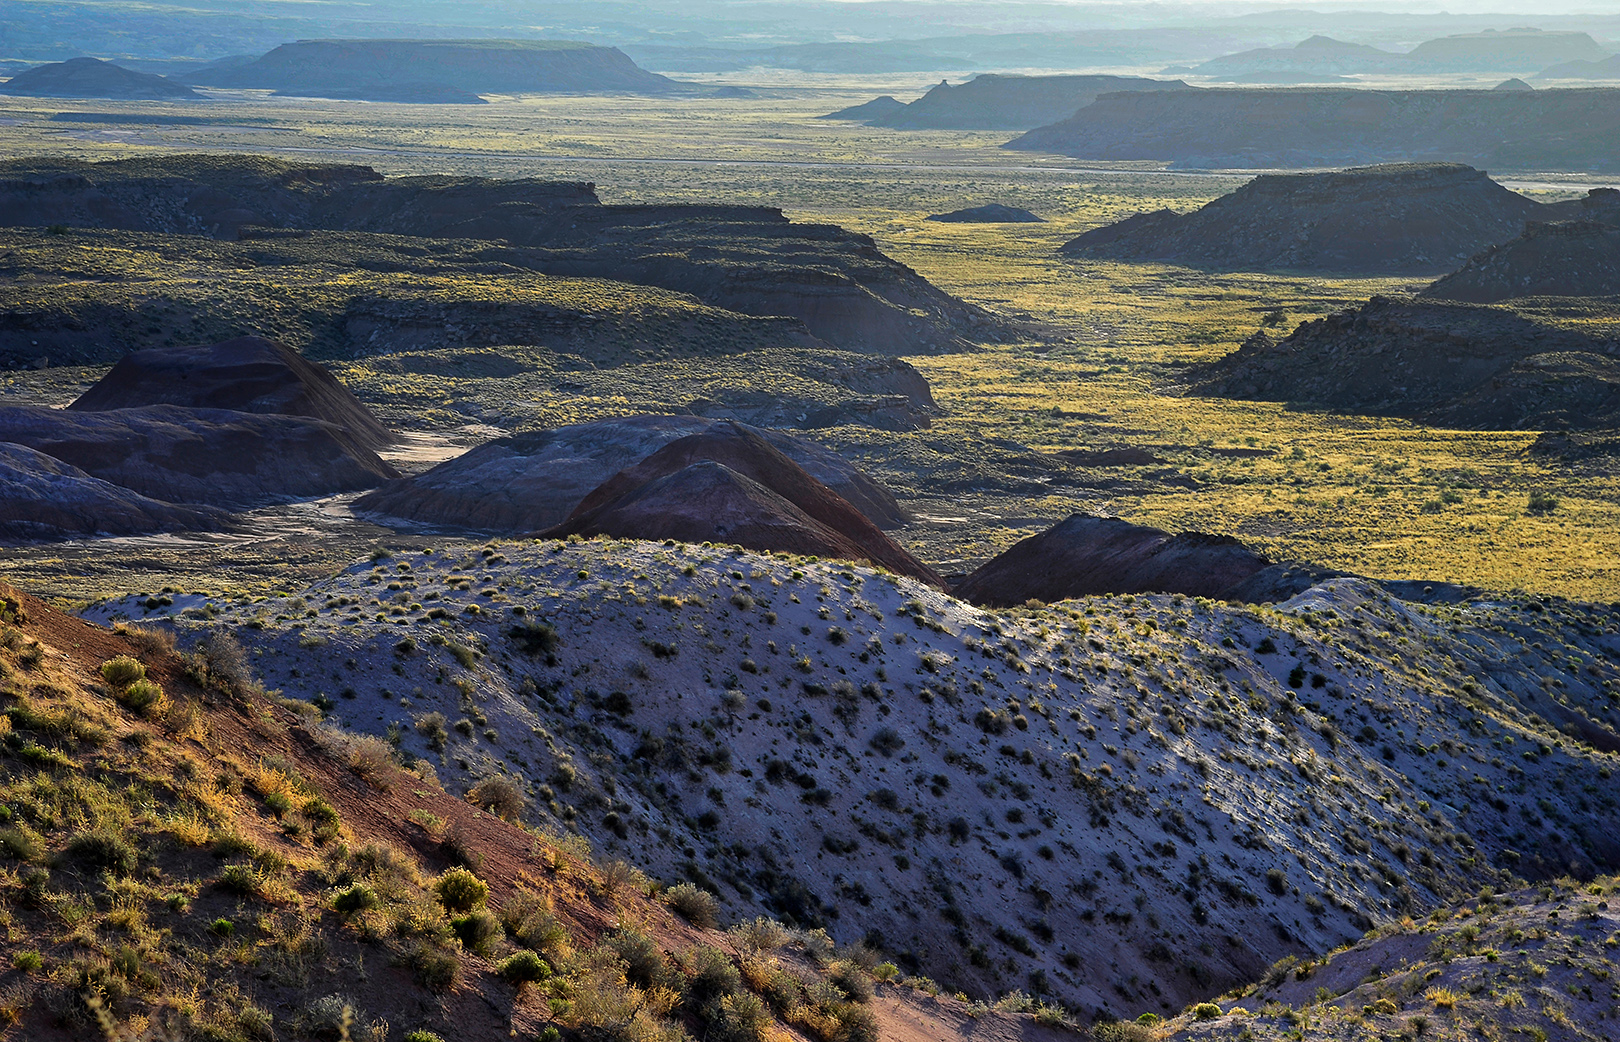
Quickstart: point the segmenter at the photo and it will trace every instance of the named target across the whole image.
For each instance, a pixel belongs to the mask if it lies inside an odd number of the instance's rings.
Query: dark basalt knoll
[[[1075,514],[1052,528],[1021,541],[976,570],[951,591],[954,597],[991,607],[1012,607],[1033,599],[1049,603],[1082,596],[1150,592],[1219,597],[1270,564],[1232,537],[1192,533],[1175,534],[1113,518]]]
[[[223,512],[207,507],[180,506],[151,499],[127,488],[94,477],[58,459],[24,445],[0,442],[0,542],[55,541],[105,535],[134,535],[168,531],[218,531],[229,527],[229,519]]]
[[[585,497],[562,524],[548,530],[547,534],[609,534],[651,539],[672,537],[647,509],[639,494],[641,490],[699,464],[722,464],[728,471],[762,485],[856,548],[855,557],[943,588],[944,583],[936,573],[893,542],[860,511],[781,452],[757,432],[737,423],[721,422],[703,432],[671,442],[631,468],[619,472]],[[633,516],[645,517],[654,526],[641,533],[624,528]],[[808,552],[794,546],[742,543],[750,548]],[[713,521],[716,526],[735,527],[723,510],[716,510]],[[683,518],[704,510],[700,500],[679,512]],[[668,488],[657,496],[670,496]],[[765,539],[762,531],[753,538]]]
[[[1603,428],[1620,426],[1620,398],[1616,394],[1616,363],[1620,342],[1558,328],[1499,307],[1375,297],[1362,306],[1303,324],[1279,342],[1258,333],[1236,351],[1194,375],[1193,392],[1231,397],[1308,403],[1350,412],[1404,416],[1441,425],[1477,429]]]
[[[280,94],[399,101],[401,92],[426,94],[449,91],[465,95],[488,93],[618,92],[665,93],[682,86],[668,78],[643,70],[618,49],[566,41],[500,40],[305,40],[284,44],[250,63],[201,71],[190,77],[194,83],[216,87],[269,88]]]
[[[1013,131],[1033,128],[1062,119],[1091,104],[1102,94],[1125,91],[1184,93],[1195,89],[1180,80],[1166,81],[1138,77],[1099,75],[1025,76],[986,73],[954,87],[946,81],[935,86],[922,97],[900,109],[871,120],[873,125],[902,129],[974,129]]]
[[[32,159],[0,164],[0,224],[41,227],[57,225],[238,237],[246,227],[256,237],[264,227],[503,241],[521,249],[503,260],[549,275],[600,278],[653,286],[693,295],[706,304],[749,315],[797,317],[819,338],[847,349],[890,354],[922,353],[966,346],[966,338],[999,325],[989,313],[940,291],[912,270],[883,255],[870,237],[828,225],[796,224],[776,208],[716,205],[603,206],[589,184],[435,176],[384,180],[368,167],[311,166],[245,157],[171,157],[98,163]]]
[[[1394,273],[1436,272],[1451,269],[1487,246],[1511,237],[1543,209],[1538,203],[1505,188],[1471,167],[1453,164],[1395,164],[1328,173],[1264,175],[1187,215],[1161,210],[1083,233],[1060,248],[1066,255],[1101,259],[1162,260],[1202,267],[1254,270],[1278,269]]]
[[[1620,53],[1600,60],[1579,60],[1561,63],[1545,69],[1534,78],[1542,80],[1620,80]]]
[[[1170,93],[1145,91],[1105,94],[1071,117],[1022,135],[1004,147],[1106,161],[1152,160],[1193,168],[1263,168],[1320,167],[1399,162],[1454,162],[1501,170],[1613,171],[1620,168],[1620,154],[1612,147],[1620,132],[1620,89],[1541,90],[1529,92],[1477,90],[1376,90],[1333,88],[1222,89]]]
[[[72,412],[40,407],[0,407],[0,441],[19,443],[56,458],[91,475],[165,502],[206,505],[235,510],[374,487],[399,474],[373,454],[350,451],[339,428],[316,419],[162,405],[105,412]]]
[[[1476,255],[1461,269],[1436,281],[1418,295],[1430,299],[1488,303],[1519,297],[1565,296],[1620,296],[1620,224],[1594,219],[1555,223],[1529,222],[1521,236]]]
[[[1503,81],[1492,88],[1493,91],[1534,91],[1534,87],[1523,80],[1515,77]]]
[[[860,122],[875,122],[893,115],[906,108],[906,104],[888,95],[884,95],[862,104],[849,107],[817,117],[818,119]]]
[[[259,337],[242,337],[230,341],[200,346],[149,349],[126,355],[106,375],[67,408],[76,411],[104,411],[165,404],[196,408],[313,417],[334,425],[344,442],[355,454],[374,453],[399,440],[363,404],[326,369],[285,346]]]
[[[674,441],[709,430],[717,422],[694,416],[642,416],[617,418],[516,435],[489,442],[419,475],[393,482],[356,500],[355,509],[425,523],[513,535],[560,524],[594,488]],[[892,527],[910,520],[890,492],[825,447],[780,431],[759,430],[762,437],[877,524]]]
[[[948,223],[1044,223],[1043,219],[1030,211],[1001,204],[987,204],[982,206],[958,210],[946,213],[931,215],[924,219],[930,221]]]
[[[76,98],[104,98],[150,100],[194,99],[202,96],[185,85],[160,76],[135,71],[91,57],[79,57],[63,62],[38,66],[19,73],[0,86],[0,94],[45,97]]]

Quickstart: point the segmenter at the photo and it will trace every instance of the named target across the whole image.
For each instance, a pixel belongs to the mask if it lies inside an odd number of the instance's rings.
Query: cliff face
[[[1491,181],[1483,172],[1457,164],[1400,164],[1320,174],[1265,175],[1187,215],[1166,211],[1138,216],[1083,234],[1062,247],[1065,254],[1090,258],[1166,260],[1196,266],[1250,270],[1293,269],[1380,273],[1436,272],[1453,268],[1484,248],[1512,237],[1544,207]]]
[[[1501,169],[1608,171],[1620,168],[1613,142],[1620,134],[1620,88],[1531,92],[1455,91],[1376,91],[1353,89],[1234,89],[1106,94],[1065,120],[1033,130],[1006,145],[1017,150],[1050,152],[1097,160],[1155,160],[1188,167],[1274,168],[1353,165],[1405,161],[1447,161]]]
[[[438,100],[447,91],[474,95],[484,93],[615,92],[662,93],[679,87],[675,81],[641,69],[618,49],[564,41],[305,40],[280,46],[247,65],[209,70],[195,76],[196,82],[207,86],[274,89],[281,94],[396,99],[405,87],[422,91],[425,100]]]

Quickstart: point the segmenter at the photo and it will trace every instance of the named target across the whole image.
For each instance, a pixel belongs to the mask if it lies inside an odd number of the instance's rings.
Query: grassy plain
[[[0,99],[0,154],[49,152],[96,159],[157,149],[269,152],[296,159],[366,162],[389,174],[441,171],[595,181],[607,202],[720,201],[782,206],[794,219],[835,222],[871,234],[881,247],[950,292],[1036,325],[1041,335],[967,354],[915,359],[947,414],[930,430],[901,435],[845,426],[824,434],[896,486],[929,518],[902,535],[932,560],[963,569],[1075,509],[1103,509],[1142,523],[1234,533],[1278,557],[1297,557],[1377,576],[1433,579],[1607,601],[1620,599],[1620,482],[1612,462],[1550,463],[1526,454],[1536,432],[1487,433],[1423,428],[1402,421],[1291,410],[1284,405],[1190,397],[1177,393],[1186,367],[1229,352],[1273,310],[1284,312],[1286,326],[1383,292],[1410,292],[1420,281],[1206,273],[1166,266],[1070,262],[1054,252],[1072,234],[1141,209],[1194,207],[1243,183],[1244,172],[1197,173],[1087,166],[1068,159],[1001,152],[1005,134],[891,131],[816,120],[816,115],[887,91],[913,97],[923,85],[899,81],[798,91],[766,85],[757,99],[548,98],[504,100],[479,108],[345,104],[222,94],[207,104],[168,105]],[[982,226],[926,223],[928,213],[992,201],[1026,207],[1050,219],[1042,225]],[[1103,470],[1068,467],[1054,452],[1119,445],[1146,446],[1164,462]],[[1547,197],[1583,191],[1588,179],[1528,171],[1503,179]],[[218,122],[177,126],[82,119],[84,113],[216,116]],[[998,455],[1045,462],[1028,482],[998,482],[986,464]],[[1537,517],[1525,510],[1532,491],[1556,496],[1559,509]],[[611,402],[602,411],[623,412],[636,404]],[[948,494],[935,487],[939,475],[952,476]]]

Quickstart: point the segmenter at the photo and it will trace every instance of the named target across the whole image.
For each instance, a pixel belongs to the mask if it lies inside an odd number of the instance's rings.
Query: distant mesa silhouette
[[[890,540],[870,519],[768,442],[760,433],[738,423],[720,422],[706,431],[673,441],[634,466],[615,475],[585,497],[562,524],[546,530],[543,535],[600,534],[643,539],[676,538],[685,541],[721,540],[757,549],[821,554],[870,562],[943,588],[941,577]],[[777,498],[794,508],[784,513]],[[756,485],[771,493],[761,497]],[[824,549],[804,549],[819,542]],[[800,514],[814,523],[807,526]]]
[[[1023,540],[977,569],[951,591],[961,599],[991,607],[1011,607],[1033,600],[1049,603],[1077,597],[1107,594],[1178,593],[1190,596],[1221,597],[1230,589],[1269,566],[1270,562],[1232,537],[1199,533],[1175,534],[1113,518],[1076,513],[1050,529]]]
[[[1044,219],[1027,210],[995,203],[927,216],[928,221],[947,223],[1044,223]]]
[[[202,97],[190,87],[161,76],[135,71],[92,57],[78,57],[67,61],[38,66],[19,73],[0,86],[0,94],[43,97],[153,100],[194,99]]]
[[[871,124],[898,129],[974,129],[1012,131],[1026,130],[1062,119],[1093,103],[1101,95],[1119,92],[1190,92],[1195,89],[1180,80],[1167,81],[1133,76],[1091,75],[1024,76],[1005,74],[984,74],[955,86],[944,80],[914,102],[869,120]]]
[[[1563,62],[1545,69],[1534,77],[1539,80],[1620,80],[1620,53],[1598,60],[1578,60]]]
[[[667,93],[684,87],[669,78],[643,70],[619,49],[569,41],[329,39],[289,42],[250,62],[215,66],[192,73],[190,81],[205,86],[269,89],[281,95],[374,100],[447,102],[475,100],[478,95],[571,92],[594,93]]]

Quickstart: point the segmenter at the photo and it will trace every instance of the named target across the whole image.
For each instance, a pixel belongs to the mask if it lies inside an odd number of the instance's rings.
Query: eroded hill
[[[704,547],[602,541],[494,544],[480,551],[381,556],[290,596],[236,604],[190,597],[108,603],[96,617],[178,614],[181,626],[240,625],[271,685],[436,766],[453,790],[508,777],[532,800],[535,819],[577,829],[607,851],[715,889],[731,917],[771,913],[884,945],[905,967],[970,991],[1034,988],[1086,1012],[1170,1012],[1255,977],[1280,957],[1325,954],[1375,922],[1419,913],[1512,877],[1588,876],[1620,862],[1618,807],[1606,787],[1620,738],[1612,695],[1620,681],[1620,622],[1609,609],[1494,599],[1433,608],[1399,601],[1366,580],[1331,579],[1273,608],[1231,606],[1173,596],[1098,598],[1015,612],[983,612],[914,582],[846,565]]]
[[[1064,255],[1121,260],[1162,260],[1199,267],[1247,270],[1300,270],[1377,273],[1431,273],[1453,269],[1482,250],[1518,236],[1526,221],[1552,209],[1495,183],[1481,171],[1459,164],[1396,164],[1325,173],[1264,175],[1188,214],[1164,210],[1137,215],[1084,233],[1061,247]]]
[[[1064,1038],[1029,1015],[1030,1000],[971,1010],[923,980],[896,987],[897,973],[865,948],[837,949],[826,936],[757,920],[717,933],[712,899],[688,885],[666,889],[624,861],[597,860],[579,836],[536,832],[506,821],[522,807],[516,788],[491,781],[473,801],[445,793],[425,761],[405,770],[387,741],[340,734],[316,723],[308,709],[264,693],[251,679],[241,649],[223,632],[178,652],[170,635],[138,628],[101,630],[0,584],[0,904],[7,927],[7,965],[0,973],[0,1024],[29,1039],[133,1038],[455,1040],[568,1037],[673,1042],[694,1037],[866,1042],[936,1038],[947,1031],[998,1042]],[[1061,1011],[1043,1010],[1045,1023],[1061,1023]]]

